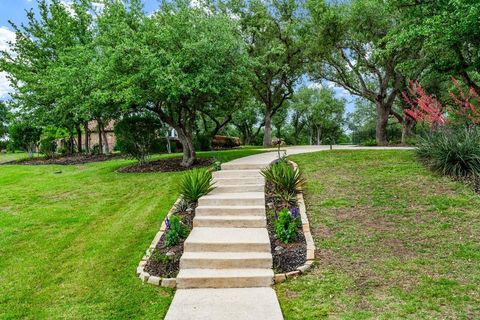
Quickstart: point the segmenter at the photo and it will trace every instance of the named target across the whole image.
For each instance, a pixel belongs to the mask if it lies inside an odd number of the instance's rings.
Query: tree
[[[118,122],[116,124],[114,129],[118,147],[124,153],[139,161],[140,164],[145,164],[149,156],[153,153],[159,151],[164,136],[162,130],[162,124],[160,120],[156,115],[146,114],[141,114],[137,115],[129,115],[124,117]]]
[[[0,102],[0,140],[7,134],[8,130],[8,126],[9,112],[6,105],[1,100]]]
[[[44,125],[52,125],[66,128],[70,134],[71,145],[73,148],[73,137],[75,130],[79,136],[78,150],[81,151],[81,135],[80,124],[88,120],[88,113],[84,103],[89,96],[85,89],[89,83],[89,73],[80,73],[76,71],[87,69],[91,56],[80,58],[92,41],[94,32],[90,2],[86,0],[75,0],[69,7],[59,0],[39,0],[38,5],[38,14],[34,13],[33,9],[27,12],[27,23],[19,26],[11,23],[16,33],[16,41],[12,43],[10,52],[2,52],[0,56],[0,70],[6,72],[14,90],[12,94],[12,103],[17,109],[34,116],[37,123]]]
[[[419,0],[415,1],[409,0],[396,0],[396,7],[400,12],[404,21],[402,26],[389,42],[389,46],[393,48],[418,47],[422,59],[407,61],[411,65],[423,64],[430,72],[447,75],[447,81],[450,76],[460,77],[468,86],[480,93],[480,18],[480,2],[473,0],[437,1]]]
[[[238,97],[242,97],[248,80],[248,59],[235,22],[227,14],[217,13],[213,14],[201,7],[193,7],[184,1],[175,1],[161,4],[159,10],[149,17],[144,16],[140,2],[132,0],[128,6],[116,1],[107,4],[99,20],[101,39],[101,49],[105,56],[109,87],[114,88],[116,102],[128,108],[140,109],[145,108],[157,114],[162,121],[174,128],[183,147],[182,166],[189,167],[196,161],[196,154],[193,142],[194,128],[198,115],[211,110],[212,106],[218,106],[228,113],[233,108]]]
[[[322,88],[313,90],[312,105],[308,108],[307,115],[307,125],[310,130],[310,144],[332,144],[336,141],[338,141],[343,132],[342,128],[343,122],[343,115],[345,111],[345,101],[342,99],[337,99],[333,90],[326,88]]]
[[[404,78],[398,71],[396,67],[403,56],[410,54],[408,48],[387,49],[387,39],[397,31],[398,21],[397,13],[389,4],[379,0],[354,0],[349,4],[332,5],[328,10],[316,10],[317,0],[312,0],[309,5],[312,16],[310,57],[313,62],[310,73],[314,79],[319,80],[325,79],[341,86],[353,94],[368,100],[375,104],[377,116],[376,127],[376,140],[379,145],[387,145],[387,126],[389,117],[392,113],[394,103]],[[315,57],[319,43],[321,47],[324,38],[333,43],[336,49],[326,60],[320,60]]]
[[[261,104],[254,98],[250,98],[245,102],[245,106],[239,111],[235,112],[233,115],[232,123],[237,129],[240,133],[242,142],[245,145],[250,145],[258,134],[263,126],[261,122],[262,122],[261,112],[263,108]]]
[[[265,1],[255,0],[251,1],[239,0],[230,2],[230,9],[239,19],[244,40],[247,45],[247,50],[252,62],[251,67],[255,76],[252,85],[253,89],[258,100],[264,104],[264,134],[263,145],[268,146],[272,144],[272,118],[279,109],[283,107],[286,100],[290,98],[294,90],[294,85],[303,72],[304,58],[303,54],[304,48],[301,36],[306,13],[300,6],[298,1],[292,0],[271,0]]]
[[[290,123],[293,129],[292,136],[292,140],[295,145],[299,143],[301,135],[305,128],[307,124],[307,113],[309,109],[313,104],[313,100],[315,95],[315,89],[307,87],[302,87],[294,94],[289,102],[288,107],[291,117]]]
[[[30,158],[33,158],[33,153],[37,148],[40,138],[43,129],[34,126],[26,121],[20,121],[12,124],[9,130],[9,138],[14,148],[22,149],[27,152]]]

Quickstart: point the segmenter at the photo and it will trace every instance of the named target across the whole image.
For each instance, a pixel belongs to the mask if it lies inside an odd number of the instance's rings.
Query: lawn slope
[[[280,301],[287,320],[332,318],[355,319],[375,318],[380,319],[404,318],[419,319],[469,319],[480,318],[480,208],[480,197],[463,185],[435,175],[416,162],[412,151],[328,151],[291,157],[304,170],[307,181],[306,199],[312,231],[317,248],[318,265],[306,275],[277,286]]]
[[[172,290],[142,284],[135,274],[135,269],[160,226],[161,222],[178,195],[175,186],[182,173],[122,174],[115,172],[118,168],[133,163],[127,159],[70,166],[40,166],[6,165],[0,166],[0,319],[57,319],[162,319],[174,295]],[[200,153],[200,156],[210,157],[214,156],[222,162],[259,152],[240,149],[221,152]]]

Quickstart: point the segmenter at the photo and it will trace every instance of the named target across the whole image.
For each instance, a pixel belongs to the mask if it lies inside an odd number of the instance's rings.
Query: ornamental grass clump
[[[177,245],[181,239],[185,239],[188,235],[188,228],[184,225],[179,217],[175,215],[171,215],[170,217],[165,220],[167,228],[165,236],[165,246],[170,247]]]
[[[202,169],[195,170],[191,170],[184,174],[180,181],[179,187],[182,197],[189,203],[196,202],[201,197],[207,194],[214,189],[213,184],[213,179],[211,174],[208,170]]]
[[[275,235],[277,239],[285,243],[288,243],[297,239],[298,233],[298,229],[301,224],[298,207],[293,207],[289,210],[285,208],[279,212],[275,212],[275,218],[274,225]]]
[[[271,165],[267,168],[262,170],[261,173],[265,178],[269,182],[273,184],[276,193],[281,194],[286,193],[290,194],[294,194],[298,192],[301,188],[304,183],[304,180],[301,173],[300,169],[295,169],[291,166],[285,161],[280,161]]]
[[[480,130],[474,127],[469,128],[445,128],[431,133],[417,143],[417,156],[424,161],[434,170],[442,174],[460,178],[474,178],[480,176]]]

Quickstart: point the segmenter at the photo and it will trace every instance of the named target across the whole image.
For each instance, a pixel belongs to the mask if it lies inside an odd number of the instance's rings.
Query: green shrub
[[[212,148],[211,140],[212,142],[212,140],[210,136],[206,135],[196,135],[194,139],[194,146],[196,150],[205,151],[210,151]]]
[[[478,176],[480,173],[480,130],[476,128],[472,128],[468,129],[464,128],[446,128],[432,133],[431,133],[420,139],[417,145],[417,156],[425,161],[434,170],[443,174],[458,177],[467,177]]]
[[[301,173],[300,169],[295,169],[291,166],[285,161],[279,161],[262,170],[261,173],[265,178],[269,182],[273,184],[275,192],[283,194],[283,193],[294,194],[300,190],[302,185],[304,184],[304,180]]]
[[[180,240],[186,238],[188,235],[188,230],[186,226],[182,223],[180,218],[176,215],[172,215],[166,220],[167,224],[167,230],[165,236],[165,244],[168,248],[174,246],[179,243]]]
[[[197,169],[195,170],[191,170],[184,174],[181,179],[179,186],[180,192],[184,199],[189,203],[198,201],[199,198],[207,194],[214,189],[213,184],[213,179],[211,174],[208,170],[204,169]]]
[[[44,129],[40,140],[40,147],[39,149],[40,153],[44,154],[47,158],[50,158],[54,156],[57,148],[57,142],[56,129],[49,128],[45,128],[47,129]]]
[[[293,208],[297,211],[291,212],[287,209],[283,209],[276,214],[274,223],[275,235],[277,239],[285,243],[288,243],[297,239],[298,233],[298,228],[301,224],[300,219],[298,213],[298,208]]]
[[[122,152],[137,160],[142,164],[146,163],[147,160],[150,155],[161,150],[163,137],[161,133],[162,125],[160,119],[153,115],[145,114],[144,114],[126,116],[116,124],[114,129],[117,140],[117,148]]]
[[[189,204],[185,199],[181,199],[175,206],[174,211],[175,213],[184,212],[189,208]]]
[[[36,149],[38,145],[42,131],[42,129],[34,126],[26,122],[18,122],[9,127],[9,138],[11,142],[14,149],[20,149],[26,151],[31,159],[33,157],[33,153]]]
[[[375,139],[369,139],[362,142],[363,147],[364,146],[377,146],[377,143]]]

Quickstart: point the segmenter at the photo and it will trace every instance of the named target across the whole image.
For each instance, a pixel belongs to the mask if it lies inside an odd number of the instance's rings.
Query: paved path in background
[[[210,194],[199,199],[192,231],[184,244],[184,251],[180,264],[180,271],[177,277],[177,291],[165,319],[170,320],[284,320],[275,291],[271,287],[273,281],[272,258],[268,233],[266,226],[264,181],[259,171],[278,158],[278,153],[273,151],[237,159],[222,165],[222,170],[213,173],[216,187]],[[291,155],[326,150],[330,150],[330,146],[297,146],[282,148],[281,154]],[[335,146],[332,149],[363,150],[383,150],[392,148],[372,147]]]

